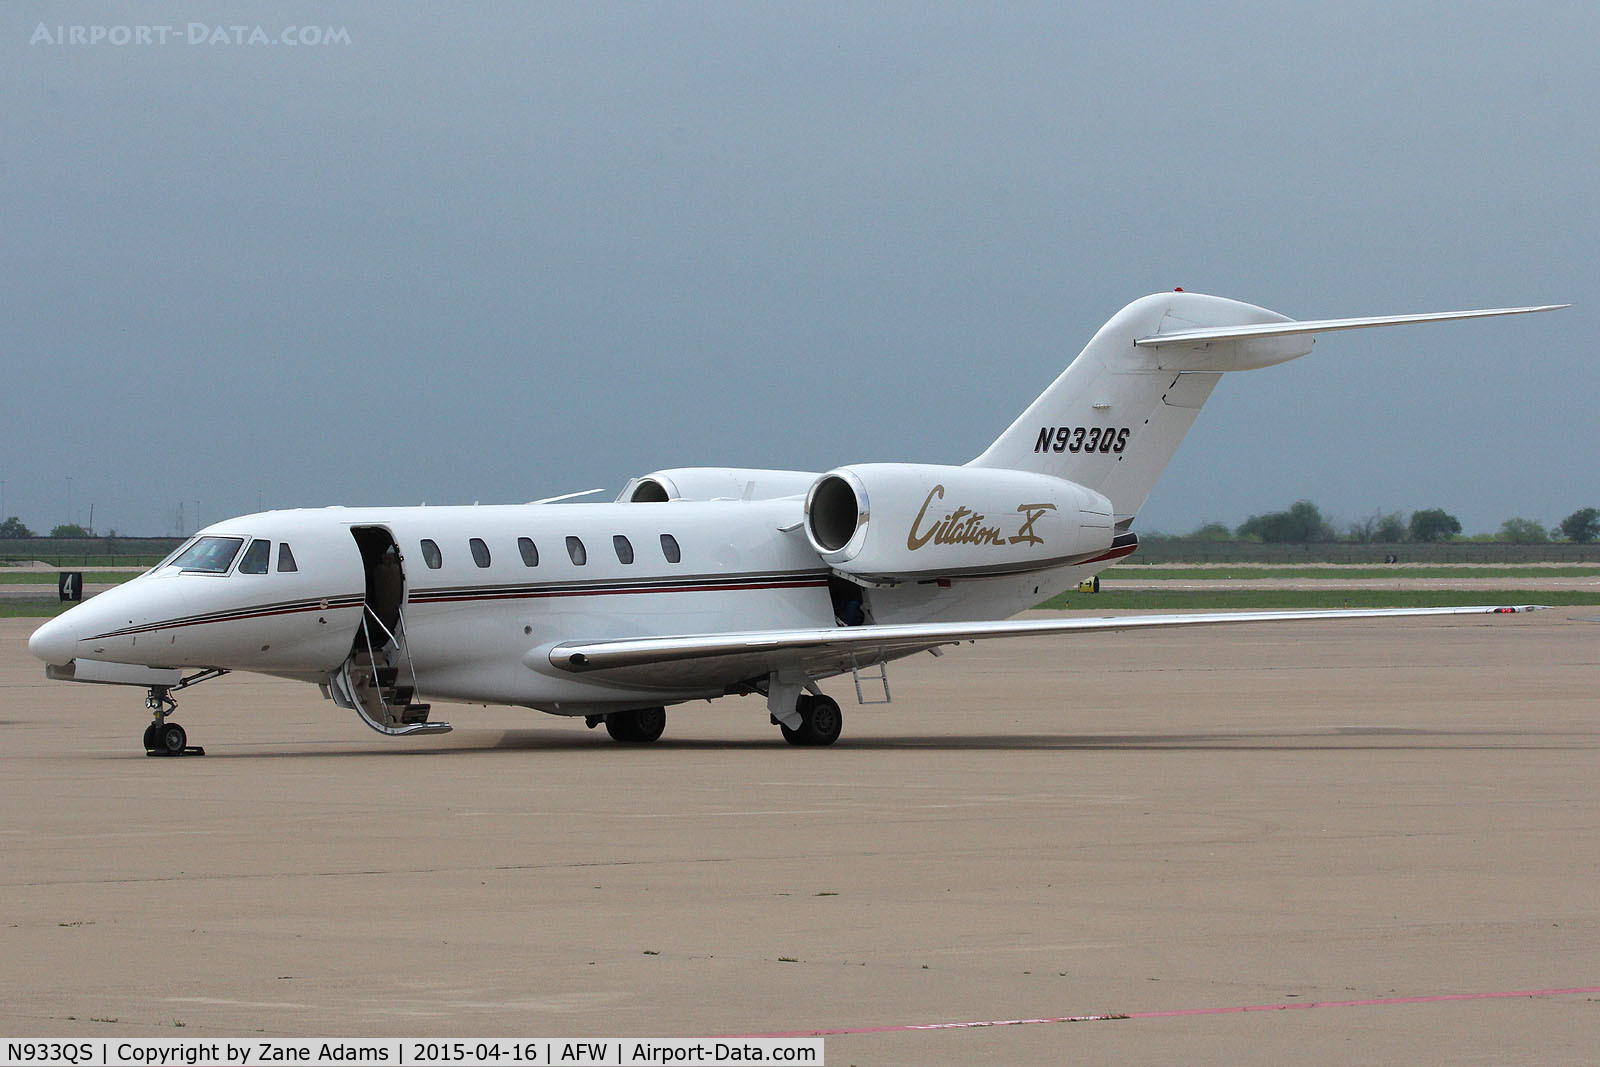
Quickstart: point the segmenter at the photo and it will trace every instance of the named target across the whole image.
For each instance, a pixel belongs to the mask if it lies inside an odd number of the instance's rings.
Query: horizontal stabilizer
[[[1396,325],[1534,313],[1567,308],[1569,304],[1551,305],[1388,316],[1296,321],[1215,327],[1190,328],[1138,338],[1133,342],[1137,346],[1144,347],[1217,342],[1279,336],[1287,336]]]

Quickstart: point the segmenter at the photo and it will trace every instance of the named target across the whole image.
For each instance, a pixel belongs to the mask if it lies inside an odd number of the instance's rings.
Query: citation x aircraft
[[[886,701],[888,661],[976,639],[1212,624],[1520,610],[1481,607],[1007,619],[1075,585],[1136,550],[1132,521],[1220,377],[1305,356],[1322,332],[1554,310],[1560,305],[1301,322],[1250,304],[1177,290],[1135,300],[1106,323],[1072,363],[983,453],[964,465],[861,462],[822,472],[729,468],[671,468],[635,478],[612,503],[286,510],[229,519],[203,529],[157,567],[44,623],[28,642],[51,678],[143,687],[153,719],[143,736],[147,753],[196,752],[172,715],[174,691],[237,670],[303,680],[383,735],[446,732],[426,700],[521,706],[600,725],[618,742],[652,742],[663,733],[667,706],[733,694],[763,693],[770,718],[792,745],[829,745],[841,734],[842,712],[817,682],[852,674],[860,702]]]

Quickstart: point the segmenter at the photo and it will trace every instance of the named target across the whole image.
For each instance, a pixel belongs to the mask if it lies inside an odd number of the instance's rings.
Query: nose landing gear
[[[186,732],[182,726],[174,722],[167,722],[166,717],[176,712],[176,701],[171,698],[169,686],[151,686],[145,704],[152,712],[154,720],[145,730],[143,740],[147,756],[167,756],[204,755],[204,748],[196,746],[188,746]]]
[[[186,731],[178,723],[165,721],[176,711],[177,704],[171,695],[172,691],[229,673],[222,669],[209,669],[184,679],[172,686],[159,685],[149,686],[145,704],[152,713],[153,720],[144,731],[143,741],[147,756],[166,756],[205,755],[204,747],[188,745]]]

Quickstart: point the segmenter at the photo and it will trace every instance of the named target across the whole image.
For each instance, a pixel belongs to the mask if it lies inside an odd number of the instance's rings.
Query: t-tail
[[[1363,318],[1299,321],[1260,307],[1220,297],[1178,291],[1148,296],[1130,303],[1109,320],[1068,367],[970,467],[1027,471],[1065,479],[1099,492],[1111,502],[1118,531],[1127,530],[1223,373],[1271,366],[1310,353],[1316,332],[1548,311],[1568,304]]]

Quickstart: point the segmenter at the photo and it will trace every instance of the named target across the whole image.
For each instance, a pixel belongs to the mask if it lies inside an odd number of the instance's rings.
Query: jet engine
[[[816,472],[737,468],[691,467],[657,471],[631,480],[622,490],[617,502],[661,502],[677,500],[750,500],[802,495],[818,476]]]
[[[806,493],[804,531],[815,550],[834,571],[870,584],[1000,575],[1087,562],[1109,550],[1115,533],[1112,506],[1105,496],[1076,483],[1040,474],[1009,470],[913,464],[859,464],[834,469],[817,478]]]

